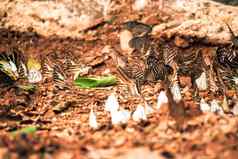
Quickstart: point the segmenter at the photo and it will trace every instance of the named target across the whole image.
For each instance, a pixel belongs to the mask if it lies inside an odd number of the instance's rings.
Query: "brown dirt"
[[[210,113],[202,114],[198,111],[198,101],[191,99],[192,93],[185,94],[185,105],[190,113],[184,124],[178,129],[176,119],[168,115],[168,110],[156,112],[149,116],[146,122],[137,123],[131,120],[127,125],[117,126],[112,126],[110,122],[110,115],[104,111],[105,100],[114,91],[118,93],[120,106],[127,109],[134,111],[137,104],[142,102],[141,98],[130,95],[128,85],[120,80],[116,86],[100,89],[81,89],[75,86],[66,91],[54,91],[52,81],[39,83],[36,93],[25,93],[19,92],[14,88],[1,87],[0,94],[1,107],[0,110],[0,158],[29,158],[33,159],[42,157],[49,158],[65,159],[88,158],[164,158],[168,159],[177,158],[236,158],[238,146],[238,139],[237,135],[238,131],[238,118],[229,114],[219,115]],[[129,19],[138,19],[142,16],[141,20],[150,23],[159,24],[167,21],[172,23],[175,19],[180,17],[183,13],[159,12],[157,15],[156,8],[147,8],[143,12],[139,13],[129,10],[129,7],[123,6],[118,12],[112,14],[115,19],[110,22],[103,23],[87,30],[78,38],[71,36],[74,32],[69,31],[63,36],[48,34],[46,34],[34,28],[38,33],[29,31],[14,31],[6,26],[0,30],[0,50],[2,51],[12,47],[18,47],[24,52],[25,56],[33,56],[40,59],[43,56],[48,56],[53,60],[51,56],[54,51],[62,60],[68,53],[85,64],[96,63],[89,75],[102,75],[107,70],[118,77],[120,77],[112,60],[108,55],[102,53],[103,48],[108,45],[119,48],[119,40],[118,35],[121,24]],[[144,85],[143,90],[144,97],[152,106],[156,107],[156,99],[158,95],[158,88],[153,85]],[[101,128],[98,130],[91,130],[88,125],[88,119],[91,106],[97,114]],[[10,131],[32,125],[36,126],[38,129],[36,133],[27,135],[21,134],[14,138],[10,133]],[[164,31],[167,36],[172,39],[178,32],[172,29],[169,31]],[[59,112],[53,111],[56,106],[63,107],[67,104],[69,106]],[[189,85],[190,81],[187,78],[183,85]],[[198,41],[203,43],[203,37],[197,37]],[[214,97],[205,93],[205,96],[209,99]]]

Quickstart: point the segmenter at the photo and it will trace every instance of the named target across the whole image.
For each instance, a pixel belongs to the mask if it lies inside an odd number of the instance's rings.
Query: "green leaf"
[[[12,132],[12,135],[15,136],[19,134],[24,134],[22,133],[29,134],[34,134],[37,130],[37,128],[33,126],[28,126],[30,127],[21,128],[23,129],[17,130]]]
[[[101,87],[110,86],[116,84],[117,80],[116,77],[111,75],[111,76],[95,77],[79,77],[74,81],[75,85],[80,87],[83,88],[88,88]]]

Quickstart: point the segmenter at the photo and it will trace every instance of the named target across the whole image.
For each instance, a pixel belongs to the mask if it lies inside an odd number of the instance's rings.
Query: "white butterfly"
[[[36,83],[41,81],[42,79],[42,75],[40,71],[35,69],[31,69],[30,71],[29,69],[28,75],[28,79],[29,83]]]
[[[147,120],[146,114],[143,106],[139,105],[138,105],[135,111],[133,112],[132,117],[134,121]]]
[[[206,74],[204,71],[200,76],[200,77],[195,80],[197,86],[199,90],[207,90],[208,86]]]
[[[203,98],[200,100],[200,110],[203,112],[211,112],[211,108],[209,104],[207,103],[206,102]]]
[[[119,108],[119,104],[117,99],[115,95],[116,94],[111,94],[107,99],[105,103],[105,110],[111,112],[119,111],[118,110]]]
[[[222,107],[218,104],[217,99],[216,101],[215,99],[211,101],[211,112],[217,113],[220,114],[224,114]]]
[[[116,111],[111,112],[111,120],[113,125],[122,124],[123,124],[127,123],[131,116],[131,113],[129,111],[122,109],[124,110]]]
[[[182,99],[182,95],[180,89],[180,87],[178,83],[174,83],[176,84],[173,84],[171,88],[171,92],[173,95],[173,99],[177,102],[181,101]]]
[[[89,125],[91,128],[96,129],[98,128],[98,125],[96,115],[93,110],[94,109],[91,109],[89,117]]]
[[[168,99],[166,95],[165,91],[161,91],[158,97],[157,98],[157,109],[161,109],[160,108],[163,104],[167,104],[168,103]]]
[[[149,104],[145,103],[145,114],[148,115],[154,112],[154,110]]]

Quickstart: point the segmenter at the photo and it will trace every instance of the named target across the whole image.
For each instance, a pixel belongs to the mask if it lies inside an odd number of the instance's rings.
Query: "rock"
[[[132,10],[141,11],[142,10],[148,5],[149,1],[147,0],[135,0],[135,1],[132,7],[134,9]]]
[[[120,45],[122,50],[128,53],[132,51],[132,49],[129,45],[129,42],[133,37],[131,32],[127,30],[124,30],[120,32]]]
[[[174,41],[176,46],[183,48],[185,48],[189,46],[189,42],[186,40],[178,36],[175,37],[175,41]]]
[[[152,35],[157,35],[161,33],[167,28],[166,24],[159,24],[161,25],[157,25],[153,27],[152,31]]]
[[[70,3],[66,0],[58,1],[31,1],[23,0],[18,2],[14,1],[10,1],[6,2],[5,0],[0,2],[0,8],[3,10],[0,12],[6,12],[7,16],[4,19],[6,27],[11,26],[15,29],[22,31],[26,31],[28,27],[32,27],[37,33],[47,36],[53,35],[57,35],[65,37],[71,36],[72,37],[78,37],[80,36],[79,32],[84,30],[101,22],[103,17],[103,12],[107,12],[102,5],[95,0],[87,1],[81,1]]]

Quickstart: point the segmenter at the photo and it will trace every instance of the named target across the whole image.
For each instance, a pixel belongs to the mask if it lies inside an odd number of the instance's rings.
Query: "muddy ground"
[[[105,48],[111,46],[120,50],[119,35],[121,24],[129,20],[138,20],[155,26],[152,34],[155,39],[163,35],[172,42],[177,35],[183,35],[194,40],[188,45],[192,47],[198,42],[204,49],[213,48],[230,42],[229,32],[218,18],[211,21],[222,9],[225,19],[229,16],[237,19],[238,9],[232,6],[225,6],[211,2],[201,1],[201,9],[193,14],[186,7],[182,7],[182,11],[176,10],[166,3],[162,11],[158,10],[155,4],[153,8],[149,6],[140,12],[135,11],[128,5],[122,5],[106,18],[101,14],[97,22],[80,28],[59,26],[50,28],[51,32],[36,24],[42,21],[36,18],[36,23],[28,23],[27,18],[24,26],[11,19],[17,10],[11,9],[7,15],[3,14],[2,25],[0,32],[0,51],[13,47],[20,48],[26,57],[33,57],[40,60],[47,56],[53,62],[54,58],[51,54],[56,54],[59,59],[64,59],[67,54],[86,65],[93,66],[88,75],[97,75],[114,74],[118,79],[118,83],[113,86],[97,89],[82,89],[73,85],[67,90],[54,90],[53,81],[46,81],[38,83],[36,92],[22,92],[13,87],[1,86],[0,95],[1,106],[0,111],[0,158],[6,159],[11,158],[28,158],[32,159],[41,158],[74,159],[79,158],[156,158],[160,159],[185,158],[238,158],[238,118],[230,113],[220,115],[213,113],[200,113],[199,108],[199,100],[192,98],[193,89],[188,93],[183,94],[186,108],[189,114],[182,126],[178,128],[177,118],[170,116],[167,108],[155,111],[149,116],[147,121],[137,122],[131,120],[125,125],[111,125],[110,116],[104,109],[105,101],[112,92],[117,94],[120,106],[131,111],[135,110],[137,105],[143,102],[140,97],[131,95],[128,84],[120,75],[111,57],[105,52]],[[160,89],[160,82],[156,83],[143,85],[142,93],[146,101],[155,108]],[[98,121],[101,125],[98,130],[91,129],[88,124],[89,114],[91,107],[96,112]],[[32,134],[20,134],[13,136],[11,132],[29,126],[37,127],[37,131]],[[223,97],[214,95],[208,92],[203,92],[199,95],[209,101],[215,98],[222,101]],[[236,89],[231,89],[227,94],[227,98],[231,98],[238,93]],[[14,1],[4,1],[9,5],[13,5]],[[236,32],[236,24],[233,19],[232,24]],[[183,21],[190,16],[191,20]],[[212,12],[204,10],[204,7]],[[131,2],[124,2],[131,5]],[[67,30],[71,28],[76,30]]]

